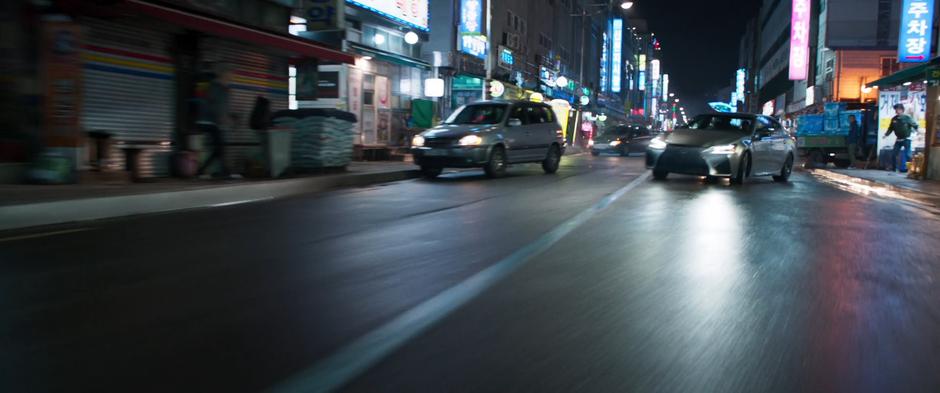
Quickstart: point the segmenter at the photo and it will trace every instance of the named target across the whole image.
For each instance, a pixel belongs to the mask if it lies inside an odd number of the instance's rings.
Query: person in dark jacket
[[[903,173],[907,171],[907,163],[910,159],[911,153],[911,134],[918,130],[918,124],[912,117],[904,113],[905,111],[903,104],[895,104],[896,115],[891,120],[888,130],[883,137],[887,137],[892,133],[896,134],[896,139],[893,149],[895,170]]]
[[[849,134],[847,138],[847,144],[850,166],[854,167],[856,163],[859,143],[860,145],[861,133],[859,124],[855,115],[849,115]]]
[[[197,175],[202,176],[206,170],[213,162],[218,161],[221,170],[211,177],[230,178],[239,178],[240,176],[230,174],[225,161],[225,144],[223,136],[223,129],[227,124],[231,114],[229,108],[229,86],[232,76],[232,69],[226,64],[216,64],[213,72],[208,75],[208,81],[200,84],[197,95],[201,98],[196,123],[199,129],[209,137],[212,148],[211,154],[199,168]]]

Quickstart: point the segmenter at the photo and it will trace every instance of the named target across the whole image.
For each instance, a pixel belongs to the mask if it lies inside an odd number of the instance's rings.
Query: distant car
[[[438,177],[445,167],[469,168],[481,166],[489,177],[499,177],[505,174],[508,165],[523,163],[541,163],[544,173],[551,174],[557,172],[565,144],[562,130],[551,107],[545,104],[525,101],[482,101],[460,107],[442,124],[415,136],[412,141],[412,150],[415,161],[426,178]]]
[[[647,150],[646,165],[652,170],[654,178],[663,180],[671,173],[705,176],[709,178],[728,177],[733,183],[740,184],[752,176],[773,176],[774,181],[787,182],[791,174],[795,155],[795,144],[785,128],[776,120],[768,116],[736,113],[712,113],[698,116],[683,128],[677,129],[670,134],[652,139]]]
[[[616,154],[622,156],[626,156],[632,153],[643,153],[646,149],[649,143],[652,138],[652,134],[648,128],[639,126],[619,125],[605,129],[595,138],[591,147],[591,154],[597,156],[604,154]]]

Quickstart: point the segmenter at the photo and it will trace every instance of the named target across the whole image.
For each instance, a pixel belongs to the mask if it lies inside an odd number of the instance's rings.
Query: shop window
[[[881,59],[881,77],[885,77],[895,73],[900,70],[900,64],[898,62],[896,57],[885,57]]]

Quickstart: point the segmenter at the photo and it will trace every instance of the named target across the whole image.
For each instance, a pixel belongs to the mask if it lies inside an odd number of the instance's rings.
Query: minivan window
[[[484,105],[468,105],[461,108],[450,116],[444,123],[447,124],[495,124],[500,123],[503,119],[507,109],[506,105],[498,104],[488,104]]]
[[[515,118],[520,120],[523,125],[530,124],[530,120],[525,106],[518,105],[513,108],[511,112],[510,118]]]

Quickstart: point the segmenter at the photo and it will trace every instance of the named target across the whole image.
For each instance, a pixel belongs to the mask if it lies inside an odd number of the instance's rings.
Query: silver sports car
[[[654,178],[663,180],[671,173],[705,176],[709,178],[728,177],[732,183],[739,184],[753,176],[773,176],[774,181],[787,182],[791,174],[795,155],[795,143],[781,124],[769,116],[735,113],[714,113],[697,116],[687,125],[677,129],[669,135],[652,140],[647,150],[646,161],[647,167],[652,169]]]

